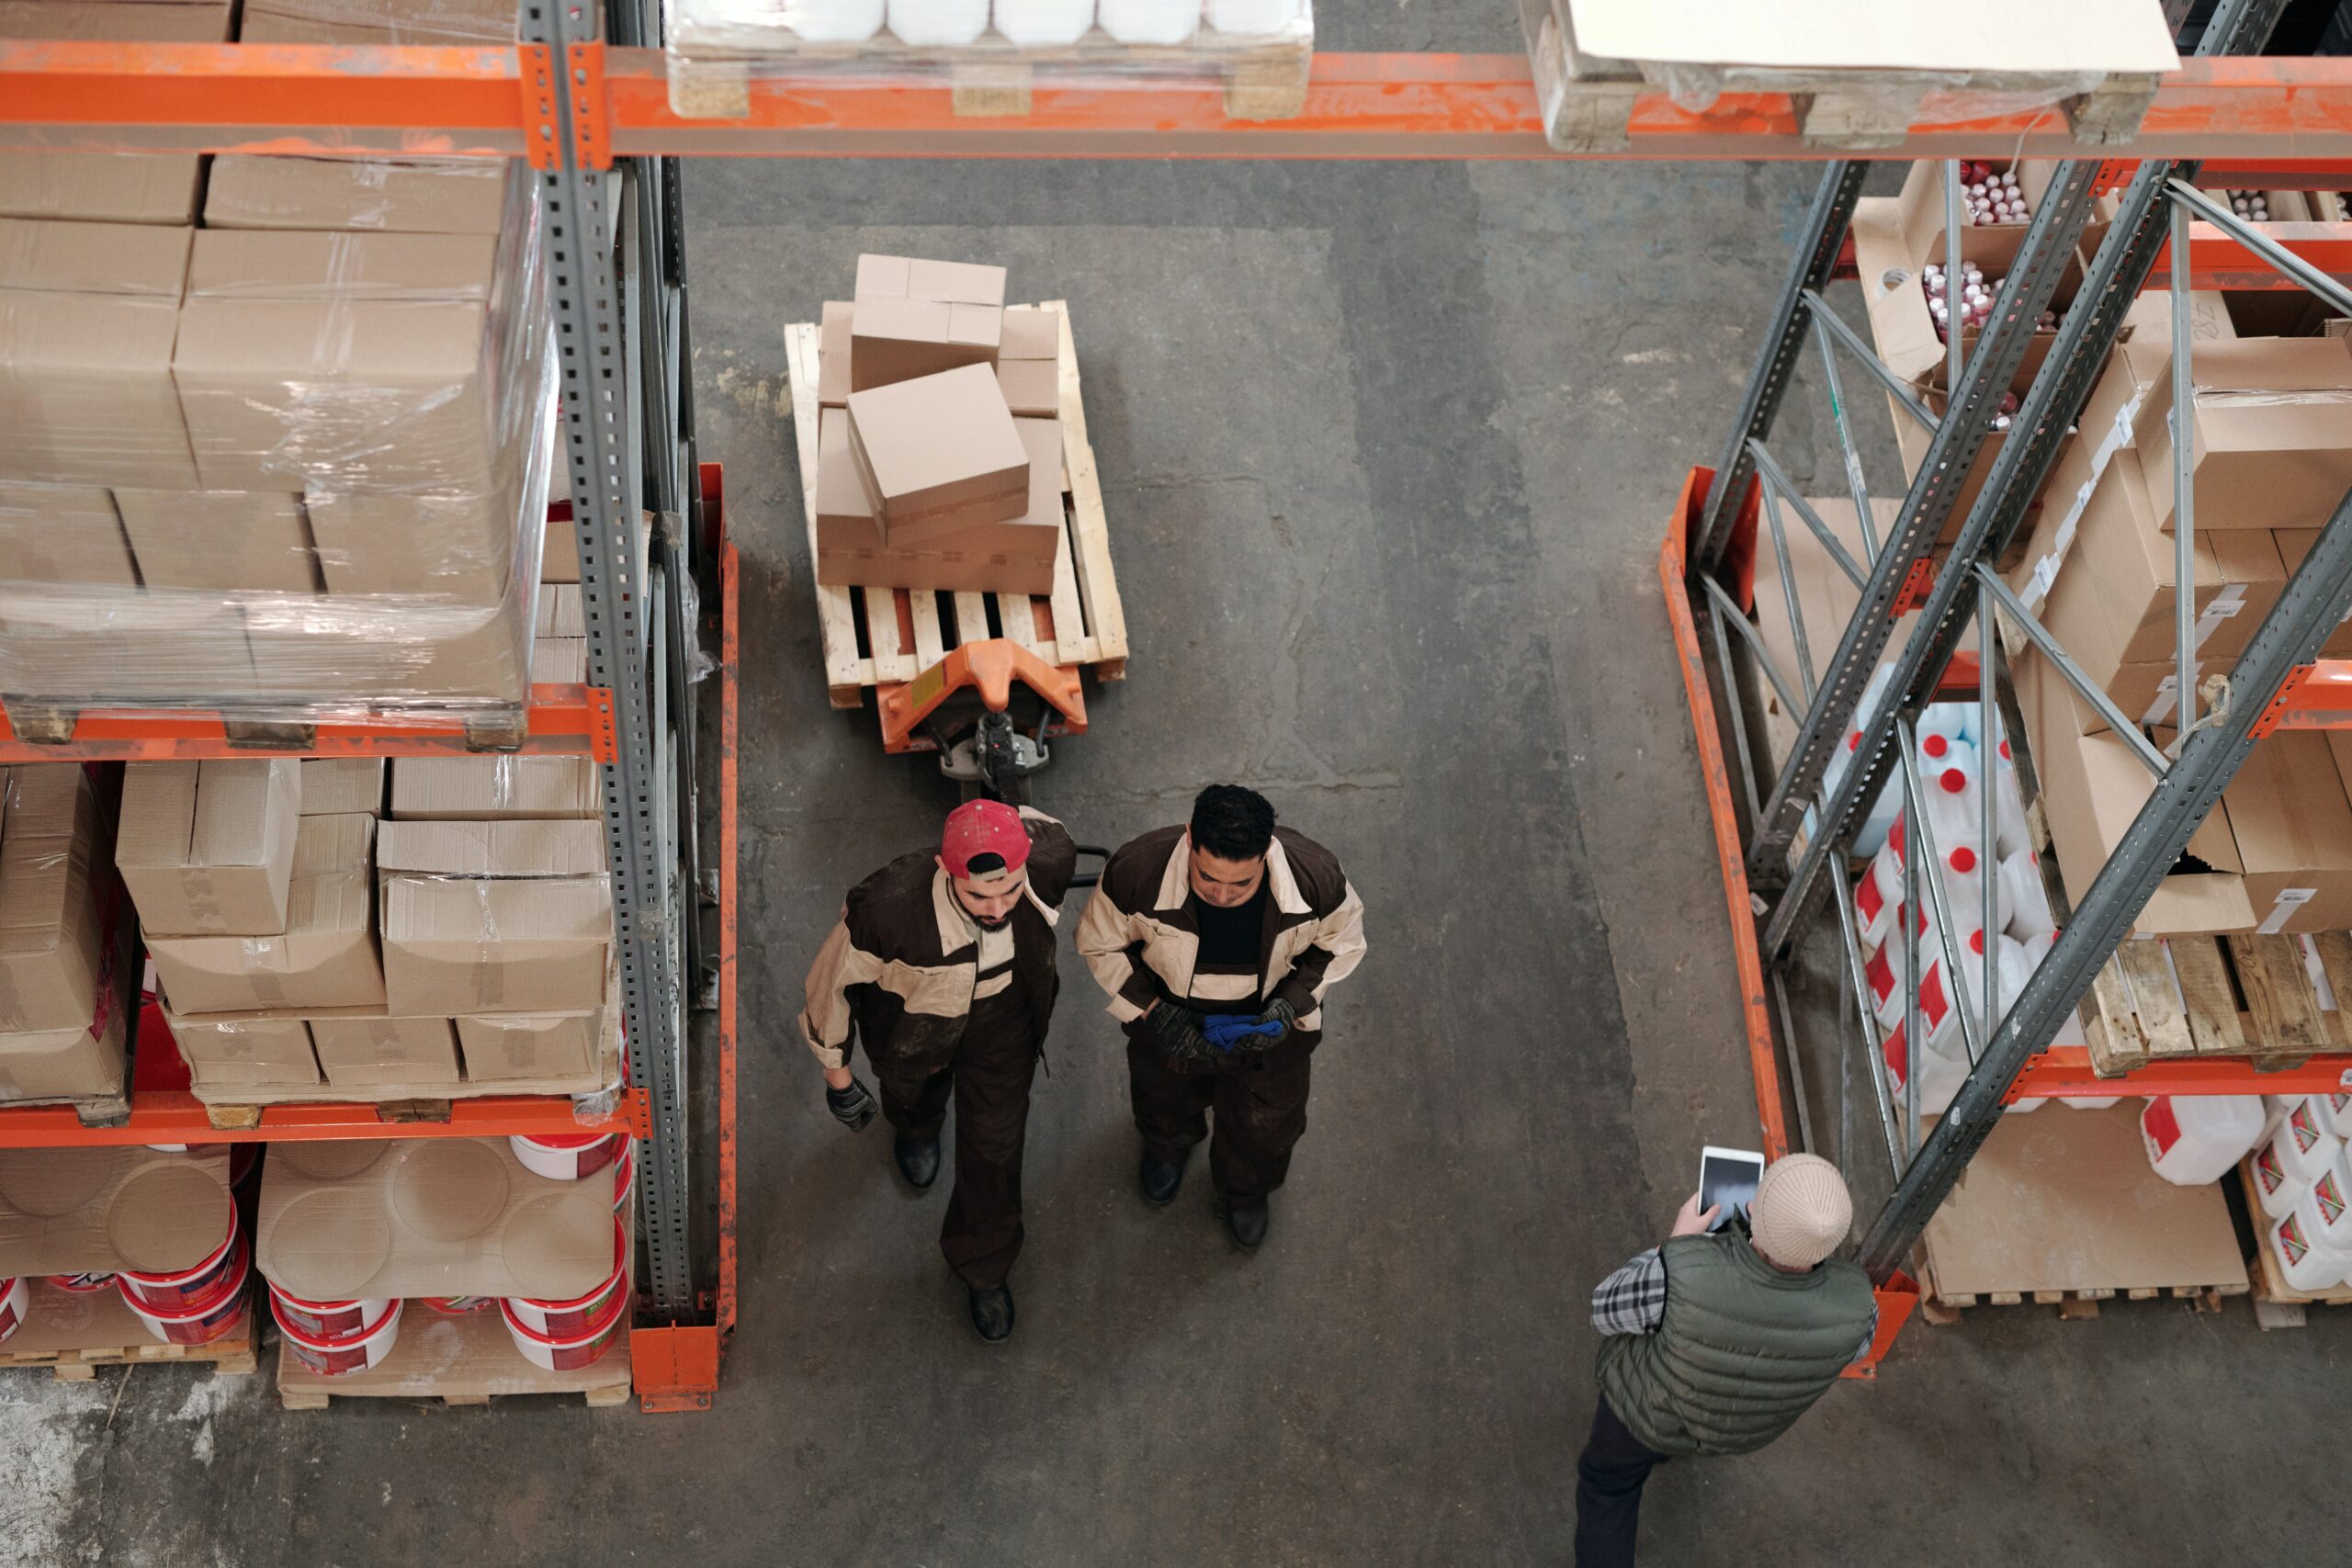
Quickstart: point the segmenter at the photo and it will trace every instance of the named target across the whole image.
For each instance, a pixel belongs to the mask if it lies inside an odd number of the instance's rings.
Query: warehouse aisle
[[[15,1376],[0,1386],[0,1562],[316,1568],[413,1564],[1513,1564],[1565,1562],[1575,1448],[1590,1408],[1589,1285],[1665,1225],[1704,1141],[1753,1142],[1704,818],[1653,571],[1658,528],[1683,467],[1720,441],[1812,177],[1793,168],[795,164],[708,162],[686,176],[704,457],[722,461],[745,568],[743,1330],[712,1416],[657,1418],[550,1402],[458,1410],[378,1403],[282,1416],[265,1386],[148,1366],[74,1386]],[[882,757],[871,716],[830,711],[820,677],[778,328],[841,289],[861,249],[1003,262],[1016,299],[1069,299],[1136,653],[1126,684],[1090,694],[1096,732],[1063,745],[1037,799],[1098,843],[1178,818],[1202,783],[1237,778],[1343,856],[1367,902],[1372,959],[1337,997],[1307,1136],[1261,1256],[1229,1250],[1197,1172],[1170,1212],[1140,1204],[1117,1036],[1074,954],[1033,1121],[1019,1334],[1001,1350],[978,1345],[933,1242],[944,1196],[900,1197],[880,1128],[853,1138],[824,1115],[815,1070],[789,1032],[801,972],[849,881],[931,835],[951,795],[916,761]],[[2352,1354],[2343,1321],[2259,1337],[2242,1303],[2219,1319],[2151,1303],[2077,1325],[2039,1311],[1977,1313],[1962,1330],[1917,1330],[1879,1387],[1839,1389],[1779,1448],[1747,1461],[1668,1468],[1652,1485],[1646,1545],[1660,1564],[1858,1562],[1893,1539],[1930,1562],[2203,1561],[2301,1540],[2322,1524],[2339,1467],[2331,1448],[2267,1437]]]

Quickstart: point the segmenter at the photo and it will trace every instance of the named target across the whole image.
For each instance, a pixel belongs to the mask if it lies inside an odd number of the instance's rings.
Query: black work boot
[[[1015,1323],[1015,1307],[1011,1289],[1007,1285],[990,1289],[971,1288],[969,1292],[969,1312],[973,1327],[983,1342],[1000,1345],[1010,1337]]]
[[[901,1133],[895,1135],[893,1151],[896,1167],[903,1179],[916,1191],[928,1190],[936,1179],[941,1165],[939,1139],[935,1136],[928,1141],[917,1141]]]
[[[1178,1195],[1189,1159],[1189,1149],[1174,1163],[1159,1161],[1147,1149],[1141,1156],[1138,1170],[1138,1183],[1141,1195],[1147,1202],[1156,1207],[1168,1205]]]
[[[1234,1242],[1244,1250],[1255,1251],[1264,1241],[1268,1232],[1270,1217],[1268,1202],[1261,1200],[1252,1203],[1226,1202],[1221,1204],[1227,1227]]]

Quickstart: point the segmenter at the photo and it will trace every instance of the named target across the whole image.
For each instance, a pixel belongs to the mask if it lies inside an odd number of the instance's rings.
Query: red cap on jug
[[[1939,777],[1939,786],[1947,793],[1957,794],[1964,791],[1968,783],[1965,772],[1956,767],[1946,769]]]
[[[1951,748],[1947,738],[1939,734],[1930,734],[1921,741],[1921,751],[1930,759],[1940,759],[1946,756]]]
[[[1970,847],[1963,845],[1953,849],[1948,857],[1949,864],[1953,871],[1963,874],[1972,872],[1977,867],[1976,852]]]

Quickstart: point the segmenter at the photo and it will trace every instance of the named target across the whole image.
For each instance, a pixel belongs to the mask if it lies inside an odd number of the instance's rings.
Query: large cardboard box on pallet
[[[1028,452],[990,369],[970,366],[850,395],[845,416],[855,472],[887,544],[903,547],[942,540],[964,530],[1020,517],[1029,509],[1031,475]]]
[[[232,6],[226,0],[0,0],[0,39],[144,42],[223,43],[232,40]]]
[[[849,328],[849,352],[845,365],[849,391],[863,391],[972,365],[995,365],[1001,345],[1007,273],[1003,267],[866,254],[859,257]]]
[[[183,1017],[167,1011],[166,1021],[195,1089],[222,1091],[313,1088],[322,1081],[308,1025],[300,1019],[218,1020]]]
[[[593,1073],[596,1068],[604,1024],[602,1010],[585,1013],[543,1014],[482,1014],[458,1017],[455,1024],[467,1082],[519,1082],[572,1077]]]
[[[246,228],[306,231],[497,234],[508,197],[505,182],[525,176],[513,160],[455,160],[427,161],[226,155],[215,158],[206,193],[203,221],[208,229]]]
[[[187,226],[195,224],[204,161],[199,155],[141,154],[138,155],[54,152],[0,152],[0,217]]]
[[[1060,311],[1049,306],[1020,306],[1005,310],[1001,346],[995,368],[1000,389],[1015,417],[1055,418],[1059,415],[1059,353]]]
[[[291,862],[286,931],[277,935],[149,937],[149,950],[165,995],[176,1013],[199,1014],[268,1009],[300,1010],[371,1006],[385,1001],[384,983],[375,941],[370,860],[376,820],[369,815],[300,816]]]
[[[2352,487],[2352,338],[2238,338],[2195,349],[2192,457],[2197,530],[2260,530],[2314,527],[2324,524]],[[2170,383],[2161,380],[2140,410],[2138,438],[2151,497],[2161,525],[2170,531],[2174,511]]]
[[[1019,419],[1012,422],[1030,463],[1027,509],[1016,518],[965,529],[927,544],[902,546],[890,541],[875,519],[856,474],[843,412],[825,409],[820,416],[817,575],[820,583],[963,592],[1050,595],[1057,562],[1067,538],[1059,484],[1061,433],[1057,421]]]
[[[131,1270],[167,1273],[191,1269],[219,1247],[232,1223],[227,1150],[163,1152],[137,1145],[0,1151],[0,1276]]]
[[[390,815],[393,819],[476,821],[545,818],[601,818],[603,800],[596,762],[582,757],[500,755],[401,758],[392,763]]]
[[[240,41],[250,43],[342,44],[384,47],[483,45],[512,48],[515,30],[514,10],[493,0],[246,0],[240,29]]]
[[[387,822],[378,844],[388,1007],[393,1015],[567,1011],[601,1006],[613,931],[611,895],[601,822],[577,821]]]
[[[374,1019],[313,1019],[310,1027],[322,1071],[328,1084],[368,1095],[426,1094],[461,1083],[452,1020],[446,1018],[395,1017]]]
[[[2224,790],[2221,803],[2244,866],[2246,891],[2259,932],[2342,931],[2352,925],[2352,809],[2325,735],[2309,730],[2278,730],[2258,741]]]
[[[300,807],[300,774],[295,759],[133,762],[126,768],[115,861],[150,935],[271,936],[284,932]]]
[[[303,816],[356,813],[381,815],[387,774],[387,759],[368,757],[304,759],[300,766],[301,812]]]
[[[319,587],[316,555],[300,497],[289,493],[210,491],[168,491],[118,489],[113,497],[145,587],[207,591],[222,593],[266,592],[313,595]]]
[[[92,487],[0,483],[0,580],[19,584],[136,590],[140,580],[113,498],[107,490]]]
[[[192,237],[186,228],[0,219],[0,479],[77,485],[127,485],[183,491],[197,488],[198,474],[170,370]]]
[[[98,900],[107,852],[103,817],[92,781],[79,763],[23,764],[0,772],[0,1035],[86,1030],[100,1004],[107,935]]]

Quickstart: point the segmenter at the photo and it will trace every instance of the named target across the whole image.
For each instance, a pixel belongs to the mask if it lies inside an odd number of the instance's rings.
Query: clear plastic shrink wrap
[[[35,705],[188,706],[296,721],[357,710],[512,708],[526,698],[548,478],[555,366],[537,209],[526,174],[497,164],[467,167],[223,158],[204,229],[0,220],[0,699]]]

